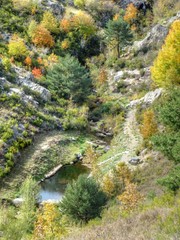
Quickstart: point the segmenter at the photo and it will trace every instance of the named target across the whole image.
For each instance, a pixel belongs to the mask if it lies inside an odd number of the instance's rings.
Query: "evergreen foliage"
[[[76,58],[69,55],[69,54],[64,57],[65,58],[60,58],[58,63],[48,70],[47,77],[46,76],[47,80],[48,87],[54,94],[66,99],[71,99],[75,102],[81,102],[85,100],[89,92],[90,88],[91,81],[90,80],[89,75],[85,67],[81,66],[79,62]]]
[[[118,56],[118,59],[120,56],[120,50],[124,47],[128,45],[131,41],[133,36],[130,29],[129,24],[125,21],[124,20],[122,16],[121,16],[114,20],[110,20],[107,24],[105,31],[105,40],[106,42],[114,47],[116,47]]]
[[[158,116],[160,120],[163,124],[172,128],[173,130],[178,131],[179,131],[180,127],[180,113],[179,109],[180,103],[180,89],[178,86],[177,88],[171,89],[167,92],[165,96],[160,103],[156,108],[156,109],[158,112]]]
[[[103,206],[105,206],[107,199],[105,193],[103,193],[98,185],[95,181],[95,180],[91,178],[87,178],[87,176],[85,175],[81,175],[76,182],[74,181],[70,184],[68,185],[63,199],[61,203],[60,204],[61,211],[69,216],[75,220],[79,222],[84,221],[82,222],[87,222],[91,219],[96,218],[94,217],[99,217]]]
[[[163,186],[165,186],[168,190],[176,192],[180,187],[180,165],[178,165],[174,167],[167,176],[163,178],[158,180],[158,183]]]

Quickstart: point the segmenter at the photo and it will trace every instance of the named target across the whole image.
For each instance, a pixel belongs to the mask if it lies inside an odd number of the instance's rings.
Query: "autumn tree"
[[[85,152],[85,155],[83,159],[83,163],[88,164],[94,165],[93,164],[97,159],[98,156],[93,147],[91,144],[89,144]]]
[[[55,204],[49,203],[45,203],[39,210],[38,214],[37,215],[37,219],[35,223],[33,235],[33,240],[55,239],[60,239],[62,236],[66,231],[65,227],[62,222],[62,217],[60,212]]]
[[[29,24],[27,32],[29,37],[32,38],[34,36],[36,29],[38,25],[36,21],[35,20],[31,20]]]
[[[146,110],[143,114],[143,118],[141,127],[140,128],[141,133],[144,139],[148,139],[149,138],[154,134],[157,132],[157,121],[156,123],[154,112],[151,110]]]
[[[173,85],[179,85],[180,83],[180,31],[180,20],[176,20],[172,25],[170,29],[169,33],[161,50],[160,50],[151,70],[152,78],[156,84],[160,86],[167,87]]]
[[[44,26],[40,25],[38,25],[34,30],[34,32],[32,34],[32,42],[36,45],[40,47],[53,47],[54,43],[53,37],[52,37],[50,33]]]
[[[123,192],[125,188],[125,185],[127,181],[130,182],[132,181],[132,174],[128,166],[124,162],[120,162],[116,167],[114,171],[115,180],[116,186],[116,193],[118,193],[118,194]]]
[[[115,180],[113,174],[109,174],[109,173],[105,175],[102,180],[101,185],[102,190],[107,194],[107,196],[111,197],[114,196],[115,192],[115,188],[116,188],[115,184]]]
[[[125,21],[124,20],[122,16],[121,15],[118,19],[112,20],[109,21],[106,26],[105,33],[105,41],[110,47],[118,49],[117,50],[117,56],[119,59],[120,55],[120,50],[124,47],[128,45],[131,41],[133,36],[129,27],[129,24]]]
[[[24,42],[24,40],[17,35],[13,35],[9,42],[8,47],[9,52],[10,56],[15,57],[13,58],[19,59],[28,55],[28,50]]]
[[[91,219],[96,218],[94,217],[99,217],[102,209],[105,205],[107,201],[107,198],[104,192],[101,191],[99,186],[92,177],[88,179],[86,175],[81,175],[78,179],[77,181],[73,181],[72,183],[67,186],[64,196],[60,204],[60,208],[62,212],[75,220],[79,222],[86,222],[86,223]]]
[[[53,12],[47,11],[45,13],[44,11],[42,22],[41,20],[41,25],[52,33],[58,33],[59,30],[58,25],[57,19],[56,19],[52,13]]]
[[[120,194],[125,190],[126,182],[131,182],[133,178],[133,176],[130,170],[127,165],[123,162],[120,162],[120,163],[116,165],[116,167],[111,171],[103,176],[101,184],[101,186],[103,190],[109,197],[113,197],[118,195],[119,194]]]
[[[79,34],[85,39],[86,39],[91,36],[95,34],[96,30],[96,27],[95,22],[91,16],[83,11],[78,11],[78,13],[72,17],[71,21],[72,26],[72,30],[74,31],[78,31]]]
[[[124,16],[124,20],[128,22],[130,24],[134,23],[133,22],[137,17],[138,11],[136,7],[135,7],[133,3],[131,3],[127,6],[126,11]]]
[[[66,33],[70,31],[71,27],[71,23],[70,19],[63,18],[60,22],[60,30]]]
[[[132,183],[131,183],[127,181],[126,184],[125,190],[119,197],[118,195],[118,200],[120,200],[123,205],[123,208],[128,211],[130,211],[137,207],[139,203],[143,198],[143,196],[138,192],[136,184]]]
[[[33,76],[37,79],[39,79],[43,76],[42,73],[41,69],[39,68],[34,67],[32,70],[32,72]]]
[[[70,41],[68,39],[64,39],[61,43],[61,48],[64,50],[68,49],[70,46]]]
[[[30,68],[32,64],[32,60],[28,55],[25,60],[24,61],[24,62],[26,65],[27,66]]]

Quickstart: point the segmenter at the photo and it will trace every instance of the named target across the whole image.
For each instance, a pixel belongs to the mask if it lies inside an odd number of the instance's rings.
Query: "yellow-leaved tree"
[[[137,189],[137,185],[133,183],[131,183],[127,181],[126,180],[126,185],[125,190],[122,194],[118,196],[118,200],[121,201],[123,208],[124,209],[128,211],[130,211],[137,207],[141,200],[142,202],[143,198],[143,197]]]
[[[61,214],[56,205],[51,203],[45,203],[42,208],[39,212],[37,216],[37,220],[34,227],[33,238],[31,239],[35,240],[54,239],[61,239],[62,235],[64,235],[66,231],[63,221],[61,217]]]
[[[143,119],[142,124],[140,128],[141,134],[142,134],[144,139],[148,139],[149,138],[154,134],[156,133],[158,129],[157,124],[154,113],[152,110],[146,110],[143,114]]]
[[[60,30],[58,24],[59,26],[57,19],[55,17],[52,13],[53,12],[47,11],[45,13],[44,11],[43,18],[41,24],[44,27],[52,33],[58,33],[59,31]]]
[[[167,87],[176,84],[174,85],[179,85],[180,83],[180,20],[176,20],[172,25],[168,35],[162,48],[159,52],[158,56],[154,62],[154,64],[152,68],[151,69],[152,78],[156,84],[163,87]]]
[[[8,45],[9,55],[17,59],[19,59],[28,55],[28,50],[25,44],[23,39],[18,36],[19,35],[14,34],[10,40]]]

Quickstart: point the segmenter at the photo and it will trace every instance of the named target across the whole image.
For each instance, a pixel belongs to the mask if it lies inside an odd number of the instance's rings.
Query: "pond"
[[[77,163],[73,165],[66,165],[61,168],[55,175],[48,179],[47,179],[41,183],[41,187],[40,192],[41,201],[52,200],[61,200],[64,194],[66,187],[68,183],[72,182],[72,180],[76,180],[80,174],[87,174],[90,172],[89,168],[88,168],[80,163]]]

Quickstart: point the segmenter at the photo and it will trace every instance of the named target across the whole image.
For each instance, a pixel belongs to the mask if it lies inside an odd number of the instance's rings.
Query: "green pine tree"
[[[128,23],[124,21],[123,17],[121,16],[117,18],[119,19],[111,20],[107,23],[107,25],[105,31],[105,42],[108,44],[112,45],[112,47],[117,49],[118,59],[120,56],[120,49],[130,44],[131,41],[133,36]]]
[[[107,199],[105,193],[101,191],[99,186],[95,181],[95,180],[91,178],[87,178],[87,176],[85,175],[81,175],[78,179],[77,181],[73,181],[71,185],[70,183],[67,188],[63,199],[60,205],[61,211],[75,220],[78,221],[88,222],[91,218],[92,219],[96,217],[99,217],[103,206],[106,204]]]
[[[53,66],[48,72],[46,77],[47,79],[48,88],[57,96],[61,98],[70,99],[71,99],[75,102],[81,102],[85,100],[89,92],[91,83],[88,72],[85,68],[86,67],[81,66],[79,62],[76,58],[69,55],[69,54],[64,57],[65,58],[60,58],[58,63]]]

